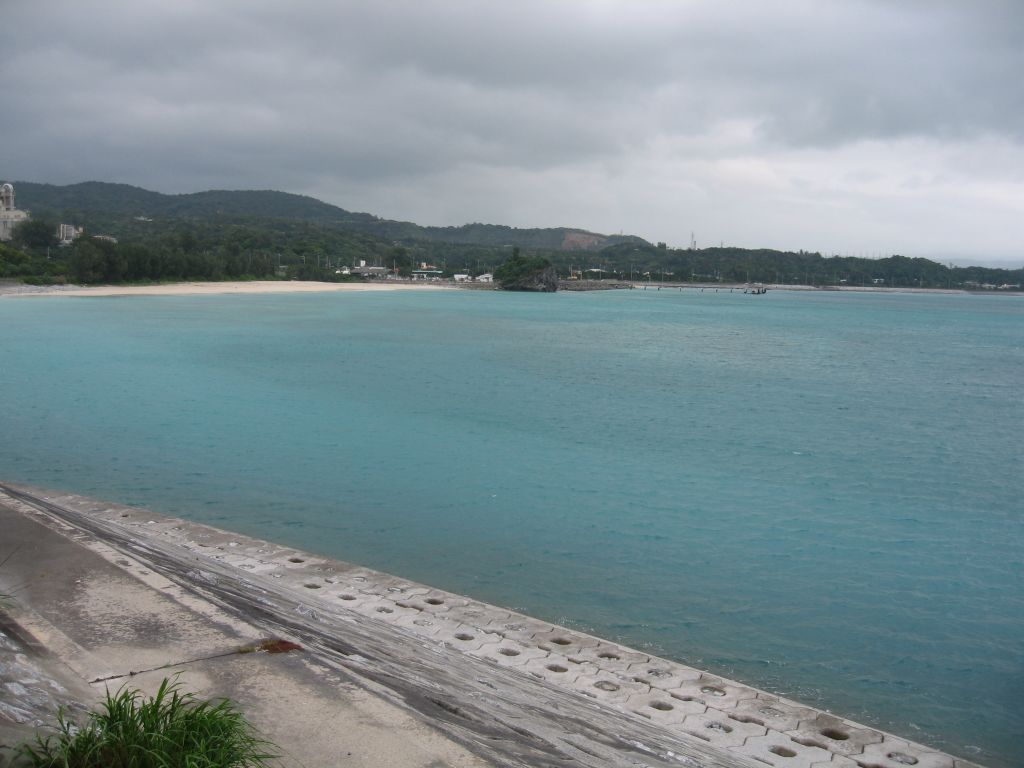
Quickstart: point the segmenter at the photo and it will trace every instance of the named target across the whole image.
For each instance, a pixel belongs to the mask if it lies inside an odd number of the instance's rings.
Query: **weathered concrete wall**
[[[816,768],[969,768],[969,763],[910,742],[701,671],[503,609],[375,571],[201,525],[74,496],[0,485],[0,503],[53,528],[62,524],[79,543],[107,553],[106,561],[133,575],[142,570],[160,580],[148,588],[169,590],[192,611],[210,614],[187,641],[163,628],[152,655],[133,651],[144,641],[126,630],[121,651],[152,667],[159,659],[186,657],[203,632],[226,632],[222,646],[269,632],[299,641],[308,660],[353,686],[375,693],[492,765],[657,766],[772,766]],[[92,665],[80,672],[100,678],[125,672],[123,663],[109,667]],[[116,622],[133,601],[123,600],[107,610],[108,621]],[[313,682],[288,680],[297,701]],[[256,669],[247,671],[256,681],[268,670]]]

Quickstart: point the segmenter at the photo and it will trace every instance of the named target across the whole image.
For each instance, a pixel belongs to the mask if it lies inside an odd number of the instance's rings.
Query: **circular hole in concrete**
[[[413,621],[413,624],[424,627],[433,625],[433,622],[427,619],[420,618]]]
[[[129,516],[129,514],[128,513],[124,513],[120,515],[122,516],[120,517],[124,518],[128,518]]]
[[[393,609],[386,607],[377,607],[377,612],[388,614],[393,613]]]
[[[292,563],[301,563],[305,562],[303,558],[293,557],[288,559],[288,561]]]
[[[436,598],[429,598],[423,601],[429,605],[435,606],[444,604],[444,600]]]
[[[840,741],[844,741],[849,739],[849,734],[835,728],[827,728],[820,731],[821,735],[833,740]]]
[[[652,708],[661,711],[670,711],[674,709],[672,705],[666,702],[662,701],[655,701],[648,704]]]
[[[550,664],[552,665],[547,665],[546,669],[553,672],[558,673],[563,673],[568,671],[566,667],[560,665],[554,664]]]
[[[887,757],[892,760],[903,765],[914,765],[918,763],[918,760],[912,756],[898,752],[892,752],[887,754]]]
[[[520,651],[510,648],[501,648],[497,651],[502,655],[512,657],[520,655]]]
[[[713,686],[703,686],[700,690],[705,694],[719,697],[727,695],[723,689]]]
[[[320,589],[322,585],[312,583],[308,583],[303,585],[309,589]]]
[[[620,690],[620,686],[618,684],[608,681],[599,681],[594,683],[594,687],[607,692],[612,692]]]
[[[339,599],[347,601],[352,601],[356,600],[356,596],[349,594],[341,594],[343,595],[339,595]]]
[[[672,672],[666,669],[660,668],[652,668],[648,670],[648,675],[654,678],[664,678],[672,676]]]
[[[712,730],[717,731],[724,733],[730,733],[733,729],[729,726],[719,722],[715,721],[710,721],[705,724],[705,728]]]
[[[558,638],[553,638],[551,642],[557,645],[565,646],[571,644],[571,640],[563,637],[556,637]]]
[[[669,695],[674,699],[682,701],[695,701],[695,697],[689,695],[677,694],[673,693]]]
[[[604,652],[604,653],[597,654],[599,658],[611,660],[619,660],[620,658],[619,656],[613,653],[608,652]]]
[[[796,752],[785,747],[774,745],[776,746],[769,747],[768,751],[772,753],[781,757],[787,757],[787,758],[796,756]]]
[[[458,633],[453,636],[457,639],[463,641],[469,641],[474,639],[474,635],[466,633]]]

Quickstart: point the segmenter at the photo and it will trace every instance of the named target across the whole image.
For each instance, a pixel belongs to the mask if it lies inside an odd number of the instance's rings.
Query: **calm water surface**
[[[652,290],[539,296],[459,291],[259,296],[6,299],[0,305],[0,477],[135,504],[318,551],[554,620],[750,683],[994,766],[1019,765],[1024,735],[1024,460],[1024,301],[1016,297],[772,292],[765,296]]]

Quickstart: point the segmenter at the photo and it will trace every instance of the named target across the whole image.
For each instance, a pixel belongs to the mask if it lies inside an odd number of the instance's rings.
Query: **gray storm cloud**
[[[64,183],[90,179],[122,181],[169,192],[216,188],[278,188],[317,196],[348,208],[442,225],[480,220],[524,226],[573,225],[683,243],[695,229],[709,240],[752,246],[1021,258],[1024,100],[1018,72],[1024,71],[1024,6],[1015,2],[730,2],[437,2],[54,2],[7,1],[0,10],[3,53],[1,177]]]

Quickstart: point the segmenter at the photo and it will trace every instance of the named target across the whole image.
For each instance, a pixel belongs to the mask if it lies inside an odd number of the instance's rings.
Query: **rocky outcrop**
[[[520,275],[513,279],[501,282],[501,290],[543,292],[555,292],[558,288],[558,276],[556,270],[551,265],[537,270]]]

